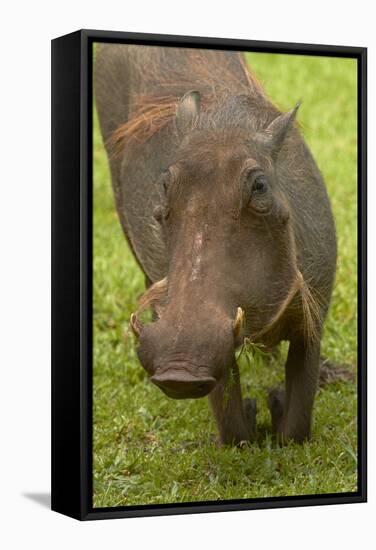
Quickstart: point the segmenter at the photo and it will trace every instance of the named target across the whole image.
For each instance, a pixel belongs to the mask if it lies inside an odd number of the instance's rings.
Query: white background
[[[3,548],[76,548],[82,545],[89,549],[118,547],[133,548],[233,548],[237,545],[247,548],[337,548],[354,550],[360,544],[369,549],[375,541],[375,400],[374,349],[375,267],[372,245],[375,237],[374,192],[375,166],[375,17],[371,11],[373,2],[303,0],[207,2],[194,0],[118,1],[34,1],[2,4],[0,84],[1,102],[0,132],[1,148],[0,215],[0,292],[1,352],[0,443],[0,542]],[[50,479],[50,149],[50,39],[80,28],[90,28],[282,41],[364,46],[369,47],[369,202],[370,206],[369,309],[369,467],[369,503],[365,504],[124,520],[81,523],[50,511],[46,505]]]

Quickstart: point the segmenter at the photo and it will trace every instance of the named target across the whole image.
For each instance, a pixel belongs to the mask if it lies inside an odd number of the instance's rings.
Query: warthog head
[[[150,303],[154,301],[159,319],[143,327],[135,314],[130,322],[139,337],[138,355],[152,382],[173,398],[199,398],[211,392],[234,360],[234,352],[246,334],[259,334],[274,320],[296,291],[297,271],[295,250],[291,235],[289,203],[283,188],[283,174],[278,174],[277,159],[292,126],[298,106],[288,113],[274,116],[263,128],[253,128],[247,96],[233,97],[225,103],[220,112],[200,112],[200,97],[198,92],[189,92],[178,103],[176,118],[176,126],[180,144],[176,157],[161,177],[160,184],[164,194],[163,205],[157,207],[154,216],[161,224],[170,267],[166,278],[147,291]]]

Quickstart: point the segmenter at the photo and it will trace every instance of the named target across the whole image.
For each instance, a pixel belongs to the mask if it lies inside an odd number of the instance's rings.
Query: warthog
[[[98,45],[95,70],[95,95],[101,128],[109,159],[117,211],[124,231],[134,255],[146,277],[147,290],[141,299],[139,311],[132,314],[131,325],[139,340],[138,355],[152,382],[171,398],[198,398],[208,395],[223,444],[234,444],[254,438],[256,406],[253,400],[242,399],[239,373],[234,352],[246,337],[271,349],[283,340],[289,341],[285,388],[271,391],[268,396],[273,428],[281,437],[302,441],[310,436],[312,411],[318,379],[321,334],[332,291],[336,261],[335,229],[325,185],[316,164],[295,123],[299,104],[282,114],[270,101],[259,84],[248,71],[242,55],[236,52],[127,45]],[[142,325],[138,312],[147,307],[154,311],[154,322]]]

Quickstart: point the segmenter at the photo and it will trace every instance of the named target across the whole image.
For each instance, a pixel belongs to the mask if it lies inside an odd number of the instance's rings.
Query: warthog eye
[[[254,180],[252,188],[252,192],[261,193],[265,193],[267,190],[268,184],[267,179],[265,175],[258,175]]]
[[[268,178],[259,168],[252,168],[245,173],[245,182],[243,188],[243,205],[255,212],[255,213],[263,215],[267,214],[271,211],[273,200],[272,192],[271,194]]]

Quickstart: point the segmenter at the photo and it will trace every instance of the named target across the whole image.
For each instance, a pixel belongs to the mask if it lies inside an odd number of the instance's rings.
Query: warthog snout
[[[157,321],[151,324],[143,326],[134,314],[131,318],[131,327],[139,339],[138,355],[141,363],[149,374],[151,382],[161,389],[168,397],[176,399],[199,398],[208,395],[222,378],[226,368],[234,361],[234,349],[241,335],[244,323],[244,311],[239,307],[232,316],[218,315],[218,311],[207,310],[203,312],[198,310],[201,317],[195,326],[190,322],[178,323],[172,314],[165,315]],[[188,319],[194,318],[192,314]]]
[[[169,367],[166,371],[160,373],[156,372],[156,374],[152,376],[150,380],[161,389],[167,396],[175,399],[198,398],[208,395],[212,390],[216,384],[216,378],[209,376],[198,377],[193,375],[186,369]]]

